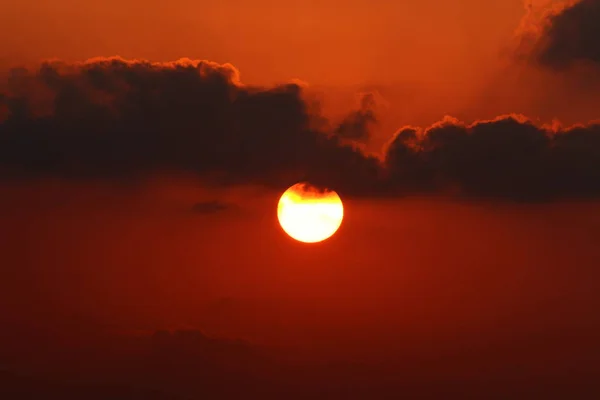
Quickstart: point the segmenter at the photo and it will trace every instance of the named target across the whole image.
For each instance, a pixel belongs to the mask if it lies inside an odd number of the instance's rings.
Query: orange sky
[[[567,124],[586,122],[597,117],[598,94],[593,89],[586,94],[579,89],[590,85],[571,81],[535,70],[523,71],[514,61],[515,34],[526,13],[525,0],[433,0],[411,1],[372,0],[253,1],[227,0],[214,2],[185,0],[109,0],[91,3],[74,0],[7,0],[0,15],[1,34],[0,70],[22,63],[33,65],[44,59],[57,58],[67,61],[78,61],[94,57],[119,55],[127,59],[147,59],[155,61],[170,61],[184,57],[231,63],[239,69],[243,83],[270,85],[297,78],[310,83],[310,88],[324,91],[323,108],[327,116],[336,119],[355,106],[355,92],[377,89],[389,107],[376,109],[380,123],[374,128],[369,150],[379,151],[397,129],[405,124],[428,125],[448,114],[470,122],[510,113],[523,113],[543,124],[558,119]],[[529,0],[537,9],[559,0]]]
[[[201,327],[209,332],[250,339],[254,342],[324,346],[333,352],[338,346],[348,354],[387,346],[455,345],[463,339],[500,342],[529,334],[531,329],[577,330],[598,323],[596,292],[598,284],[598,203],[532,205],[456,202],[422,198],[390,200],[345,200],[347,215],[339,232],[326,242],[308,247],[285,236],[277,223],[275,210],[279,194],[254,187],[208,190],[180,182],[125,189],[105,186],[63,184],[57,181],[25,187],[5,185],[0,188],[0,216],[5,223],[0,231],[0,262],[8,271],[0,285],[0,321],[36,318],[35,323],[59,328],[76,318],[81,329],[146,329],[177,327]],[[215,198],[233,206],[216,213],[195,213],[190,209],[193,202]]]
[[[463,84],[466,79],[472,80],[489,62],[497,57],[501,46],[510,36],[524,14],[522,0],[482,1],[476,0],[434,0],[412,1],[368,0],[256,1],[226,0],[215,2],[184,0],[108,0],[100,2],[83,2],[76,0],[7,0],[0,15],[2,30],[3,64],[9,64],[55,57],[71,61],[98,56],[120,55],[126,58],[145,58],[160,61],[187,57],[234,63],[242,72],[242,77],[246,82],[263,83],[299,78],[315,84],[353,84],[365,81],[379,83],[418,81]]]
[[[419,398],[424,387],[444,390],[443,383],[484,390],[486,396],[437,396],[432,398],[521,398],[499,392],[523,387],[530,398],[550,398],[530,391],[536,386],[549,393],[582,382],[597,390],[600,274],[600,174],[600,124],[583,124],[576,129],[540,127],[556,118],[567,124],[598,118],[600,107],[600,75],[595,67],[559,71],[536,62],[537,52],[518,62],[515,35],[527,12],[524,2],[540,5],[563,0],[47,0],[0,0],[0,75],[10,67],[54,58],[70,62],[113,56],[162,62],[186,57],[219,63],[147,64],[113,60],[64,72],[56,65],[15,72],[0,83],[0,399],[4,367],[31,374],[87,379],[134,383],[138,373],[145,388],[165,384],[189,398],[221,398],[193,391],[215,379],[199,380],[185,350],[166,363],[155,381],[145,368],[153,361],[131,341],[112,354],[94,343],[124,332],[143,332],[147,339],[158,329],[192,329],[222,338],[245,339],[258,354],[271,347],[307,357],[326,383],[313,385],[323,394],[338,371],[328,372],[329,361],[384,363],[401,385],[417,382]],[[344,220],[338,232],[324,242],[309,246],[285,236],[276,218],[280,189],[301,179],[335,188],[344,202]],[[298,78],[310,84],[248,89],[233,78],[237,67],[245,84],[270,85]],[[77,341],[63,340],[61,335],[77,337],[108,360],[101,364]],[[362,373],[349,371],[342,389],[361,386]],[[313,94],[322,100],[322,114],[305,112]],[[582,61],[598,53],[567,55],[566,61]],[[330,119],[330,126],[312,130],[312,121]],[[361,153],[360,148],[380,154],[382,163]],[[222,387],[238,386],[228,373]],[[300,373],[293,372],[304,386],[313,384]],[[69,361],[68,352],[81,356],[83,363]],[[286,380],[286,371],[268,378]],[[356,139],[356,148],[341,146]],[[125,363],[132,352],[135,363]]]

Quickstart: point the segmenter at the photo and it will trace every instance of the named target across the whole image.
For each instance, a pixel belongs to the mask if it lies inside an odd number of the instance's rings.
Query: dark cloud
[[[179,400],[181,398],[171,394],[164,393],[158,390],[146,389],[141,389],[131,386],[117,383],[109,384],[80,384],[49,380],[42,378],[26,376],[7,371],[0,371],[0,394],[3,398],[16,400],[36,398],[42,397],[52,399],[74,400],[83,398],[91,400],[105,400],[109,399],[130,400]]]
[[[235,205],[230,204],[218,201],[219,200],[209,201],[199,202],[193,205],[192,210],[197,213],[204,214],[210,214],[228,210],[235,207]]]
[[[253,385],[260,383],[260,390],[269,389],[267,383],[258,379],[257,374],[270,373],[268,360],[259,347],[238,339],[228,339],[208,336],[199,330],[160,330],[150,335],[144,332],[133,335],[120,334],[113,337],[101,334],[100,340],[90,343],[88,338],[79,338],[86,354],[77,355],[73,348],[67,346],[61,347],[66,359],[55,359],[37,354],[36,358],[55,363],[57,375],[46,370],[42,379],[22,373],[0,370],[0,397],[14,399],[24,399],[40,397],[70,399],[187,399],[207,396],[213,398],[240,398],[245,393],[252,393]],[[74,373],[76,362],[82,366],[82,375]],[[64,373],[71,377],[78,375],[80,379],[64,379]]]
[[[548,16],[541,34],[537,41],[534,53],[536,60],[542,65],[558,69],[562,69],[581,63],[600,66],[600,0],[581,0],[564,8],[560,12],[553,13]]]
[[[289,84],[266,88],[242,85],[235,67],[207,62],[184,60],[171,63],[155,63],[114,59],[99,59],[77,64],[45,63],[36,72],[18,68],[12,71],[0,101],[6,118],[0,124],[0,172],[6,178],[56,176],[71,178],[129,179],[158,172],[190,172],[218,184],[257,183],[283,188],[300,181],[307,181],[318,187],[333,189],[347,196],[370,196],[402,193],[452,191],[467,195],[530,199],[600,195],[600,161],[599,124],[590,124],[572,128],[542,128],[519,116],[501,117],[468,125],[448,118],[425,129],[403,127],[385,149],[384,162],[361,151],[351,142],[367,140],[370,125],[376,122],[373,94],[363,95],[359,108],[348,115],[337,127],[315,126],[317,107],[306,101],[300,84]],[[222,209],[221,204],[201,204],[196,210],[210,212]]]
[[[273,88],[258,88],[241,85],[235,67],[203,61],[184,60],[173,63],[153,63],[113,58],[94,60],[75,65],[46,63],[36,71],[12,70],[3,102],[8,109],[8,117],[0,126],[0,163],[6,174],[60,175],[70,177],[130,177],[157,171],[189,171],[224,182],[251,182],[288,185],[295,180],[308,179],[351,190],[363,171],[377,168],[377,162],[340,143],[339,139],[311,129],[310,116],[298,84],[279,85]]]
[[[456,190],[467,195],[490,197],[503,197],[522,200],[536,200],[561,197],[579,197],[596,196],[600,194],[600,124],[591,124],[568,128],[540,128],[522,116],[511,115],[488,121],[479,121],[470,125],[448,118],[423,130],[408,127],[400,130],[388,146],[386,157],[386,165],[391,179],[397,190],[424,191]]]
[[[395,361],[378,364],[348,361],[319,361],[299,360],[272,348],[266,348],[241,341],[208,337],[198,330],[174,331],[158,331],[152,335],[104,337],[70,347],[63,343],[51,343],[59,347],[62,353],[53,357],[31,356],[45,362],[45,372],[33,374],[22,371],[0,370],[0,396],[7,399],[115,399],[140,400],[145,399],[176,400],[205,398],[220,399],[374,399],[392,399],[400,397],[411,399],[468,398],[517,399],[542,398],[548,399],[593,398],[598,394],[592,362],[584,362],[586,369],[578,363],[574,368],[570,363],[569,354],[559,350],[551,358],[567,363],[544,363],[545,357],[536,353],[541,341],[531,338],[531,342],[517,342],[491,349],[489,345],[482,350],[470,343],[463,344],[459,352],[438,352],[433,358],[426,350],[416,359],[407,354]],[[576,371],[556,378],[548,364],[557,364],[564,371]],[[554,340],[542,342],[546,351],[557,348]],[[529,370],[533,358],[538,358],[535,369]],[[585,350],[582,345],[577,354],[581,357]],[[589,361],[597,354],[586,353]],[[57,370],[66,371],[68,378],[61,374]]]
[[[360,141],[366,141],[369,137],[370,129],[371,125],[377,123],[377,119],[374,111],[375,105],[375,98],[373,93],[365,93],[361,95],[359,108],[345,117],[339,125],[335,128],[335,132],[339,137],[349,139]]]

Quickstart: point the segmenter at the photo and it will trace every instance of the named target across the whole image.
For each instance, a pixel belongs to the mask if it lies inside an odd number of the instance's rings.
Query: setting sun
[[[342,222],[344,213],[342,201],[335,191],[320,191],[305,183],[298,183],[285,191],[279,200],[277,213],[280,224],[284,231],[291,237],[296,240],[307,243],[313,243],[322,241],[332,236],[339,228]]]

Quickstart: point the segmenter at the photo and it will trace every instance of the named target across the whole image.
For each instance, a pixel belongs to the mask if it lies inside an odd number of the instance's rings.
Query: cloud
[[[313,179],[329,186],[352,188],[359,175],[371,166],[376,169],[376,160],[365,157],[357,150],[341,144],[338,139],[312,129],[310,114],[302,97],[302,87],[294,83],[268,88],[251,87],[240,83],[238,71],[232,66],[203,61],[182,60],[169,63],[154,63],[113,58],[100,58],[76,64],[48,62],[35,71],[16,69],[11,72],[3,102],[8,109],[8,116],[0,126],[0,163],[7,177],[17,174],[42,175],[58,175],[77,178],[120,178],[143,175],[157,171],[186,171],[226,183],[246,182],[288,185],[300,179]]]
[[[495,344],[493,348],[459,340],[455,342],[456,350],[451,350],[430,339],[424,341],[426,348],[401,353],[393,346],[386,347],[388,360],[379,363],[333,359],[321,354],[316,358],[298,358],[293,350],[269,348],[242,341],[208,337],[198,330],[174,331],[158,331],[153,334],[112,336],[96,335],[74,344],[44,337],[44,344],[52,343],[60,351],[41,356],[35,352],[33,357],[42,361],[32,372],[0,370],[0,396],[11,399],[50,398],[71,399],[155,399],[168,400],[205,398],[228,399],[236,398],[263,399],[324,399],[339,398],[350,399],[395,398],[399,396],[412,399],[467,398],[530,398],[514,394],[522,393],[539,398],[584,398],[598,391],[595,385],[594,365],[589,354],[595,354],[595,348],[586,345],[594,342],[585,335],[576,342],[580,346],[575,346],[561,334],[549,335],[544,342],[537,336],[510,338]],[[560,362],[544,363],[548,353]],[[42,339],[37,335],[28,341],[37,346]],[[548,387],[548,376],[552,376],[559,384]],[[576,374],[572,373],[574,360],[584,360],[576,363]],[[515,362],[522,366],[516,373],[513,367]],[[556,346],[564,350],[556,354]],[[413,343],[409,336],[404,342]]]
[[[211,201],[197,202],[192,208],[192,212],[193,211],[200,214],[210,214],[225,211],[230,209],[236,205],[228,204],[217,200],[213,200]]]
[[[342,138],[360,141],[365,141],[369,139],[370,127],[378,121],[375,114],[375,107],[376,103],[374,93],[364,93],[360,95],[360,103],[359,108],[346,116],[335,129],[335,134]]]
[[[261,347],[242,340],[207,336],[199,330],[159,330],[150,335],[145,333],[111,335],[97,334],[96,341],[74,335],[79,345],[88,350],[83,354],[76,355],[75,344],[59,345],[65,358],[59,359],[50,356],[37,354],[38,358],[48,363],[54,371],[60,371],[64,374],[54,374],[47,370],[40,376],[33,375],[0,370],[0,394],[5,398],[30,398],[43,397],[73,399],[85,398],[96,399],[173,399],[202,397],[223,398],[238,398],[252,389],[252,384],[259,385],[262,391],[270,385],[256,377],[258,373],[270,372],[270,364]],[[76,380],[64,379],[64,375],[73,376],[76,369],[86,375],[85,379]],[[81,364],[80,369],[64,359],[74,359]],[[30,340],[34,346],[38,344],[34,338]]]
[[[309,181],[315,186],[333,189],[347,196],[375,196],[405,193],[457,192],[465,195],[521,199],[593,196],[600,194],[600,158],[599,125],[595,123],[568,128],[538,126],[524,116],[512,115],[467,124],[449,117],[426,128],[407,127],[400,129],[386,147],[381,159],[364,153],[353,142],[368,139],[368,127],[376,121],[373,94],[365,94],[358,109],[353,111],[336,127],[314,123],[319,107],[304,98],[303,85],[292,83],[268,88],[248,86],[240,83],[238,71],[231,65],[185,59],[168,63],[154,63],[116,58],[101,58],[75,64],[48,61],[37,70],[16,69],[12,71],[0,101],[5,109],[5,118],[0,124],[0,172],[5,179],[52,176],[80,179],[129,179],[160,172],[192,173],[205,180],[221,184],[252,183],[284,188],[299,181]],[[200,212],[217,211],[222,205],[200,204]]]
[[[529,31],[529,35],[533,59],[542,66],[560,70],[583,64],[600,66],[600,0],[580,0],[576,2],[563,2],[550,8],[541,19],[538,24],[537,33],[534,29]]]
[[[399,130],[388,146],[385,161],[391,181],[399,191],[432,191],[457,190],[463,194],[477,196],[532,200],[563,197],[579,197],[596,196],[600,194],[600,124],[594,123],[567,128],[555,127],[538,127],[522,115],[507,115],[488,121],[478,121],[469,125],[449,117],[425,129],[407,127]]]

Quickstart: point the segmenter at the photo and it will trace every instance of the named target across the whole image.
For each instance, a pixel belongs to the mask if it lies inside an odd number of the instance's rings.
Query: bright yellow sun
[[[277,213],[280,224],[284,231],[294,239],[307,243],[313,243],[322,241],[332,236],[339,228],[342,222],[344,213],[342,201],[335,191],[320,191],[306,183],[299,183],[285,190],[279,201]]]

